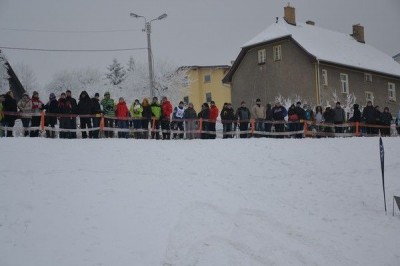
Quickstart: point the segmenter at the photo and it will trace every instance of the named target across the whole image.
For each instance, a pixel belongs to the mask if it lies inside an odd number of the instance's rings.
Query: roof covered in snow
[[[357,41],[349,34],[337,32],[304,23],[298,23],[294,26],[281,19],[277,23],[273,24],[255,37],[243,45],[242,48],[246,48],[285,37],[291,37],[309,53],[316,57],[316,59],[327,62],[359,68],[367,70],[400,77],[400,65],[390,56],[382,52],[366,43],[361,43]]]

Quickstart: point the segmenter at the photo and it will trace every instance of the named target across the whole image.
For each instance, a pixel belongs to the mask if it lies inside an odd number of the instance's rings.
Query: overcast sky
[[[274,22],[276,17],[283,17],[283,8],[289,1],[245,0],[74,0],[0,0],[0,46],[53,49],[100,49],[143,48],[147,47],[146,34],[141,31],[144,25],[143,19],[134,19],[129,16],[130,11],[152,19],[164,13],[169,14],[165,20],[152,22],[152,46],[155,62],[166,61],[176,66],[189,65],[224,65],[235,59],[240,51],[240,47]],[[351,33],[353,24],[361,23],[365,28],[365,36],[366,42],[391,56],[400,52],[400,0],[293,0],[289,3],[296,8],[296,21],[314,20],[318,26],[344,33]],[[54,73],[61,70],[88,67],[95,67],[103,72],[115,57],[125,65],[131,55],[139,62],[147,63],[147,50],[116,52],[79,53],[24,51],[3,49],[12,65],[22,62],[27,64],[33,68],[39,82],[42,86],[49,82]]]

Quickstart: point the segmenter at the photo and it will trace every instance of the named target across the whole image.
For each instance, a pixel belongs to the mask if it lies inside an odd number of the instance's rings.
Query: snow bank
[[[18,138],[11,139],[1,138],[0,143],[0,265],[197,265],[398,265],[400,258],[400,214],[392,215],[392,196],[400,194],[400,169],[400,138],[384,138],[386,157],[386,179],[388,215],[384,213],[378,142],[377,138],[279,140],[273,139],[249,139],[174,141],[121,140],[117,139],[83,140],[62,140]]]

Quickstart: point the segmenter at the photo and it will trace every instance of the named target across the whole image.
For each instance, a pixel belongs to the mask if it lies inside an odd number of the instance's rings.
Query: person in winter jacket
[[[185,126],[186,138],[189,139],[194,139],[196,136],[196,131],[195,133],[196,127],[196,122],[197,114],[194,108],[193,103],[189,103],[188,106],[189,107],[185,109],[184,114]]]
[[[298,131],[302,131],[303,129],[303,120],[305,120],[305,109],[301,107],[301,103],[299,100],[296,104],[295,109],[295,111],[298,116],[298,120],[296,124],[297,124],[296,129]],[[299,133],[294,136],[297,138],[301,138],[303,137],[303,133]]]
[[[358,104],[354,104],[353,107],[353,115],[349,120],[349,122],[354,123],[361,122],[362,119],[360,109],[359,111],[359,106]],[[355,125],[352,125],[351,127],[351,131],[353,134],[356,130],[355,129]]]
[[[85,139],[88,137],[87,131],[84,129],[89,129],[89,138],[93,138],[93,133],[91,130],[92,126],[91,121],[92,103],[91,99],[86,91],[82,91],[79,97],[79,102],[77,106],[77,113],[80,117],[80,127],[82,130],[82,138]]]
[[[163,97],[162,100],[162,107],[161,105],[162,110],[162,114],[161,127],[164,141],[170,139],[171,133],[170,134],[171,127],[170,129],[171,121],[171,115],[173,111],[172,105],[171,104],[167,98],[168,97]]]
[[[104,127],[111,128],[115,127],[114,126],[115,108],[114,100],[110,98],[110,93],[105,91],[103,100],[101,101],[101,105],[103,109],[104,116]],[[106,138],[112,138],[113,136],[113,131],[108,130],[104,130],[104,134]]]
[[[382,136],[390,136],[391,124],[393,118],[391,113],[389,112],[389,108],[387,107],[385,107],[383,112],[382,112],[380,117],[381,125],[382,125],[381,132]]]
[[[143,107],[142,116],[142,122],[143,136],[144,139],[148,139],[149,137],[149,123],[151,122],[152,116],[152,111],[151,107],[147,98],[144,98],[142,102],[142,109]]]
[[[294,132],[299,130],[299,116],[296,112],[296,108],[294,104],[293,104],[289,107],[288,112],[288,128],[289,132]]]
[[[135,99],[130,108],[130,113],[133,120],[133,127],[135,131],[134,135],[136,139],[137,139],[141,138],[142,134],[143,133],[139,132],[142,127],[142,115],[143,109],[141,104],[140,103],[139,99]]]
[[[266,106],[266,113],[264,126],[264,130],[267,134],[266,137],[268,138],[272,136],[270,134],[273,123],[272,121],[273,121],[272,107],[270,103],[269,102]]]
[[[214,100],[213,102],[212,100],[210,103],[210,110],[209,123],[208,127],[210,132],[209,137],[211,139],[215,139],[216,137],[216,121],[218,117],[219,113],[219,110],[215,104]]]
[[[261,105],[261,100],[257,98],[256,103],[252,108],[251,111],[251,115],[252,117],[255,121],[255,131],[258,132],[264,131],[263,127],[265,118],[265,110],[264,106]],[[259,137],[263,135],[257,134],[254,135],[257,137]]]
[[[274,121],[275,127],[275,132],[284,132],[285,124],[285,117],[286,117],[288,113],[285,107],[281,105],[279,101],[277,101],[272,109],[272,113]],[[278,135],[277,138],[284,138],[284,136],[282,135]]]
[[[61,93],[61,95],[58,101],[58,108],[60,116],[59,119],[59,126],[60,130],[59,137],[62,138],[70,138],[70,134],[69,130],[71,126],[70,125],[71,121],[70,116],[72,113],[72,107],[71,103],[66,97],[66,93]]]
[[[46,110],[45,121],[45,126],[50,128],[51,126],[52,130],[46,130],[46,137],[49,138],[55,138],[56,134],[54,129],[56,124],[57,124],[57,119],[56,114],[60,113],[59,112],[58,106],[58,102],[54,93],[50,93],[49,97],[49,101],[44,105],[43,109]]]
[[[313,115],[313,121],[315,125],[314,127],[317,133],[322,131],[322,127],[321,125],[323,121],[323,111],[322,106],[316,106],[315,111],[315,115]],[[318,133],[317,135],[318,139],[320,136]]]
[[[333,133],[333,127],[332,125],[334,122],[335,113],[333,109],[332,110],[330,106],[327,106],[323,115],[324,119],[324,123],[326,124],[324,127],[324,132],[329,133]]]
[[[198,118],[202,121],[200,125],[201,133],[201,139],[210,139],[209,126],[210,113],[210,109],[208,103],[203,103],[202,108],[198,115]]]
[[[72,97],[72,94],[70,90],[67,90],[66,93],[66,100],[70,102],[72,109],[72,114],[73,114],[70,118],[70,125],[69,123],[70,129],[75,130],[77,129],[76,116],[78,114],[77,107],[77,103],[76,99]],[[73,139],[77,138],[77,135],[75,131],[71,131],[70,134],[70,138],[74,138]]]
[[[371,125],[376,125],[377,114],[375,109],[373,106],[371,101],[367,101],[367,106],[363,109],[362,116],[363,121],[366,123],[366,131],[367,135],[370,134],[377,134],[377,130],[375,128],[371,127],[368,126]]]
[[[247,134],[249,123],[251,116],[250,110],[246,107],[246,105],[245,101],[241,101],[241,106],[237,109],[235,117],[238,119],[239,126],[239,130],[243,133],[240,134],[240,138],[247,138],[248,136],[248,132]]]
[[[221,114],[220,114],[223,125],[223,138],[231,138],[233,137],[231,133],[232,131],[232,125],[235,119],[235,114],[233,109],[231,103],[226,103],[226,104],[225,108],[222,109]]]
[[[184,102],[182,101],[180,101],[178,105],[178,106],[175,107],[173,111],[173,121],[171,126],[174,131],[180,130],[180,132],[179,134],[175,133],[173,135],[173,139],[177,139],[178,138],[183,139],[184,137],[184,128],[183,123],[185,109],[184,106]]]
[[[3,107],[3,112],[5,112],[3,120],[4,122],[4,126],[7,127],[6,133],[6,137],[13,137],[13,128],[15,124],[15,121],[17,117],[17,103],[12,92],[13,91],[9,91],[5,94],[4,98]],[[11,112],[9,113],[7,115],[7,112]]]
[[[23,125],[24,131],[24,137],[29,136],[29,130],[28,130],[31,118],[32,112],[32,102],[27,93],[24,93],[22,98],[19,101],[17,105],[21,113],[21,120]]]
[[[125,130],[123,131],[119,131],[118,133],[118,137],[121,138],[128,138],[129,134],[127,131],[128,128],[129,110],[125,102],[123,97],[119,97],[119,102],[116,107],[116,112],[117,122],[118,128]]]
[[[41,119],[40,114],[41,110],[43,110],[43,104],[39,97],[39,93],[36,91],[34,91],[31,98],[32,106],[32,112],[31,127],[40,127],[40,123]],[[33,137],[39,137],[39,129],[34,129],[30,131],[30,136]]]
[[[152,115],[152,123],[154,124],[152,127],[152,131],[151,133],[152,139],[158,139],[160,138],[159,131],[161,123],[160,120],[162,116],[162,111],[161,106],[158,101],[158,99],[157,97],[153,97],[153,99],[151,105],[150,104]]]
[[[335,126],[335,133],[342,133],[344,132],[344,128],[345,127],[341,126],[345,121],[345,112],[343,108],[341,106],[340,102],[337,102],[334,111],[334,124],[337,125],[341,125],[339,126]]]
[[[99,93],[95,93],[95,95],[91,100],[91,108],[92,120],[92,124],[93,128],[98,128],[100,127],[100,123],[102,112],[99,100]],[[97,139],[98,137],[99,139],[99,129],[95,129],[94,131],[93,129],[92,137]]]

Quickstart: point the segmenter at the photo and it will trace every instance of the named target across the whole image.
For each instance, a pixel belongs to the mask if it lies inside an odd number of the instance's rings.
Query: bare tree
[[[16,64],[13,68],[21,83],[27,92],[31,92],[39,89],[39,86],[37,82],[36,77],[32,68],[28,65],[24,63],[21,62]]]

